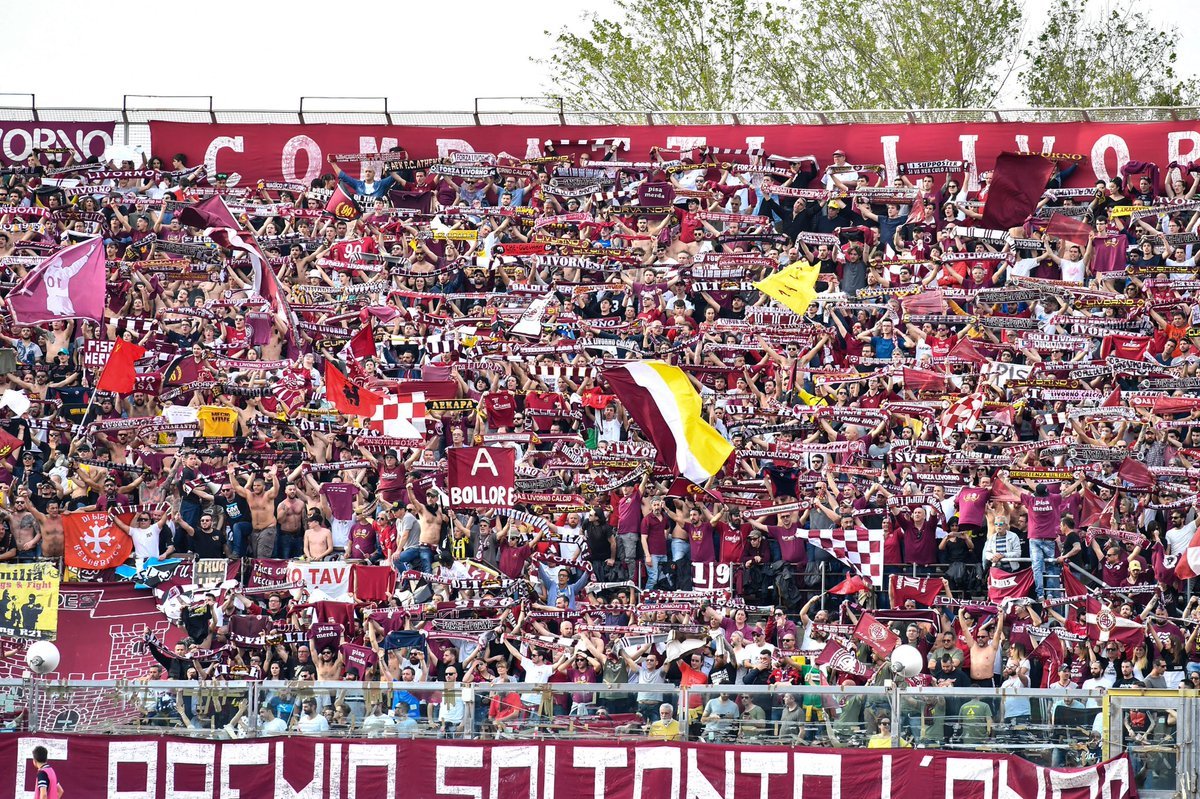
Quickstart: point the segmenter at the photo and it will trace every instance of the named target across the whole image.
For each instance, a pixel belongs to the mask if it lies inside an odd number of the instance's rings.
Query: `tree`
[[[1022,9],[1016,0],[894,0],[885,4],[867,0],[840,0],[836,3],[804,0],[795,18],[812,21],[798,33],[799,46],[776,65],[775,81],[796,88],[789,100],[799,107],[836,108],[958,108],[991,106],[1015,67],[1016,47],[1021,35]]]
[[[759,0],[616,0],[616,18],[605,18],[593,12],[583,16],[587,31],[579,35],[564,28],[557,34],[545,32],[555,40],[555,54],[540,63],[550,66],[552,86],[572,108],[592,110],[655,109],[682,110],[737,110],[777,107],[788,97],[781,88],[769,86],[770,60],[790,30],[785,9]]]
[[[552,85],[571,107],[589,109],[747,110],[869,108],[910,108],[990,106],[1015,65],[1022,12],[1017,0],[894,0],[883,5],[872,0],[792,0],[788,8],[757,0],[616,0],[617,14],[611,20],[594,13],[585,15],[586,32],[564,30],[552,35],[558,52],[545,62],[553,70]]]
[[[1042,31],[1024,51],[1028,64],[1020,78],[1031,105],[1053,107],[1109,107],[1148,105],[1183,105],[1185,96],[1184,84],[1174,72],[1178,34],[1175,28],[1163,29],[1156,26],[1131,4],[1122,12],[1108,7],[1095,21],[1087,22],[1084,15],[1089,0],[1057,0]]]

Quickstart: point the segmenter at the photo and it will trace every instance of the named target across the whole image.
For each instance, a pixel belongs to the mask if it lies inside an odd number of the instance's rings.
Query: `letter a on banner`
[[[450,506],[454,508],[471,508],[484,509],[509,508],[513,506],[515,486],[515,450],[503,447],[458,447],[447,450],[448,470],[448,483]]]

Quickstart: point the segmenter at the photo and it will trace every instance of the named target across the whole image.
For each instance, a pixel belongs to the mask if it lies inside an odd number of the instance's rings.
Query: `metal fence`
[[[709,685],[570,683],[531,684],[447,683],[91,681],[59,682],[30,679],[0,681],[0,731],[88,734],[170,734],[212,739],[258,738],[282,734],[356,738],[466,738],[504,740],[587,739],[645,740],[663,731],[649,723],[667,717],[679,722],[678,739],[748,745],[856,747],[881,745],[1009,753],[1048,767],[1084,766],[1126,752],[1132,757],[1142,797],[1195,795],[1197,768],[1196,734],[1200,731],[1200,693],[1193,691],[1034,689],[868,687],[803,685]]]

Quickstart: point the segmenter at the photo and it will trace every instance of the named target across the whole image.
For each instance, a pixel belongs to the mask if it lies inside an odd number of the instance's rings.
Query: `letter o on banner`
[[[21,161],[28,157],[31,153],[33,148],[31,135],[27,130],[20,128],[12,128],[4,135],[3,142],[3,151],[6,158],[11,161]],[[14,150],[14,139],[19,137],[24,140],[19,151]]]
[[[310,137],[306,135],[297,135],[288,140],[285,144],[281,156],[281,171],[285,181],[294,182],[309,183],[321,174],[323,153],[320,146]],[[307,156],[307,162],[305,171],[303,175],[298,175],[296,167],[297,156],[303,150]]]
[[[1097,180],[1109,181],[1113,178],[1108,171],[1105,157],[1108,149],[1114,150],[1116,157],[1116,170],[1115,175],[1119,175],[1121,170],[1130,160],[1129,147],[1123,138],[1114,134],[1105,134],[1098,138],[1091,151],[1091,161]]]

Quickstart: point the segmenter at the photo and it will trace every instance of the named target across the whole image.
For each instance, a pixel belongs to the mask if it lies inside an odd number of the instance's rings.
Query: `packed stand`
[[[888,697],[742,693],[742,685],[884,685],[896,644],[916,646],[925,664],[910,686],[1200,687],[1199,604],[1192,598],[1200,425],[1196,235],[1200,165],[1133,163],[1112,182],[1070,188],[1080,160],[1063,157],[1024,226],[1002,231],[979,226],[991,176],[959,162],[901,164],[897,180],[839,150],[826,160],[733,151],[607,151],[600,160],[547,141],[544,158],[346,154],[310,186],[269,183],[238,187],[188,166],[197,153],[139,163],[69,165],[44,152],[2,178],[0,249],[12,285],[59,247],[103,237],[108,273],[103,324],[67,318],[2,331],[16,361],[0,385],[31,400],[27,410],[5,400],[3,428],[20,450],[7,464],[2,561],[62,560],[67,515],[101,511],[133,546],[126,574],[153,581],[182,639],[146,642],[161,667],[143,678],[292,681],[266,691],[261,706],[199,710],[185,693],[165,693],[146,710],[146,724],[257,727],[267,732],[504,736],[559,722],[676,740],[685,713],[692,738],[891,746]],[[702,400],[702,416],[733,448],[711,479],[688,481],[663,460],[605,375],[616,366],[653,359],[679,367]],[[1033,722],[1093,727],[1097,700],[951,700],[911,691],[903,698],[904,745],[976,744]],[[454,502],[448,467],[455,449],[480,445],[513,453],[512,502]],[[799,264],[817,271],[812,300],[797,314],[755,284]],[[114,394],[94,390],[115,339],[140,346],[134,391]],[[173,560],[241,560],[226,582],[168,579]],[[288,563],[349,563],[350,580],[334,588],[291,579]],[[441,682],[441,690],[312,691],[309,681]],[[505,682],[606,684],[625,692],[504,691]],[[1145,740],[1170,742],[1174,718],[1142,718]],[[271,275],[263,276],[237,238],[257,241]],[[719,686],[677,707],[678,686]],[[233,213],[233,229],[213,221],[214,195]],[[187,227],[185,209],[204,206],[206,226]],[[109,570],[68,576],[110,580]]]

